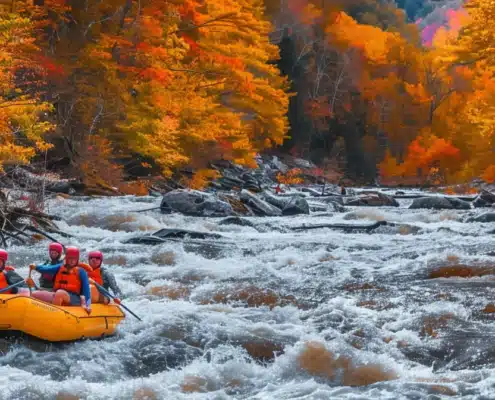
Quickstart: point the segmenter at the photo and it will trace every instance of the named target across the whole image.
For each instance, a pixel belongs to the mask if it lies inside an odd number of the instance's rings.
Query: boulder
[[[470,210],[471,208],[471,203],[454,197],[447,197],[448,201],[452,204],[454,209],[459,210]]]
[[[469,218],[465,221],[468,222],[477,222],[486,223],[495,222],[495,213],[491,212],[493,213],[487,213],[474,217]]]
[[[158,231],[153,233],[129,238],[122,243],[129,244],[135,244],[158,245],[163,243],[171,239],[219,239],[223,237],[218,234],[213,233],[201,232],[186,230],[178,229],[162,229]]]
[[[279,216],[283,214],[280,208],[276,207],[261,199],[249,191],[243,189],[240,195],[240,199],[258,215],[263,216]]]
[[[489,207],[495,204],[495,194],[492,193],[486,190],[482,190],[482,191],[476,198],[473,202],[474,207]]]
[[[429,197],[423,197],[415,199],[409,208],[412,209],[438,209],[436,210],[445,209],[449,209],[466,210],[471,209],[470,203],[464,201],[456,198],[451,198],[439,196],[433,196]]]
[[[357,197],[349,199],[345,202],[345,206],[374,206],[372,207],[384,206],[399,207],[399,203],[393,197],[380,192],[372,191],[362,192]]]
[[[219,221],[218,225],[237,225],[241,226],[254,227],[254,224],[250,221],[246,219],[235,216],[231,216],[233,217],[228,217]]]
[[[270,204],[282,210],[282,215],[286,215],[309,214],[310,212],[309,205],[304,196],[296,195],[289,197],[281,197],[274,195],[267,191],[263,191],[263,199]]]
[[[215,195],[194,190],[188,190],[178,189],[165,194],[162,199],[160,207],[162,213],[178,212],[190,216],[219,217],[231,216],[234,212],[230,204],[217,198]]]

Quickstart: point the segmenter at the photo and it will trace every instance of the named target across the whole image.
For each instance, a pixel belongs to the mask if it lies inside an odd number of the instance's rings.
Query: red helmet
[[[103,255],[101,251],[90,251],[88,255],[88,259],[95,258],[99,259],[99,260],[103,261]]]
[[[0,260],[3,260],[5,263],[8,259],[8,252],[6,250],[2,249],[0,249]]]
[[[68,246],[66,249],[65,256],[66,254],[66,259],[71,258],[77,258],[78,262],[79,261],[80,253],[78,248],[73,246]]]
[[[63,251],[63,248],[61,244],[59,243],[54,242],[49,245],[49,251],[56,251],[61,255]]]

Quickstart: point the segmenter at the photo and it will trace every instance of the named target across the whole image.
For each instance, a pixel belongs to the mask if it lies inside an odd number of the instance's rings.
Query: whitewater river
[[[402,200],[400,208],[347,208],[345,212],[274,218],[248,218],[255,226],[220,225],[218,219],[163,215],[156,211],[132,213],[158,204],[160,199],[127,197],[83,200],[57,198],[50,202],[48,211],[65,218],[58,226],[75,237],[65,244],[79,245],[84,253],[101,248],[125,295],[125,304],[142,317],[143,323],[128,316],[115,338],[52,346],[34,341],[16,342],[0,340],[0,399],[354,399],[435,399],[440,398],[495,399],[495,314],[483,312],[487,304],[495,301],[495,259],[494,236],[486,234],[495,225],[462,222],[468,214],[479,215],[488,210],[456,211],[407,210],[410,200]],[[188,229],[220,234],[224,237],[216,241],[171,242],[156,246],[122,244],[125,239],[166,227]],[[304,224],[338,223],[369,224],[380,219],[400,224],[395,227],[382,227],[372,233],[348,233],[327,229],[296,232],[287,228]],[[46,259],[47,240],[28,247],[11,247],[11,260],[26,277],[28,264]],[[480,277],[431,278],[441,266],[457,271],[460,265],[491,272]]]

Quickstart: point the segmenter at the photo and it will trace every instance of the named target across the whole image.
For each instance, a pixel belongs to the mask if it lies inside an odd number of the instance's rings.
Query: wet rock
[[[215,195],[194,190],[186,190],[178,189],[164,195],[161,203],[160,208],[163,213],[177,212],[191,216],[216,217],[223,217],[231,215],[234,213],[231,205],[228,203],[219,199]]]
[[[346,211],[345,207],[343,205],[343,201],[341,197],[333,196],[328,196],[326,197],[312,197],[306,198],[306,199],[310,205],[314,203],[317,204],[323,204],[327,206],[327,211],[342,212]]]
[[[60,392],[56,395],[55,400],[79,400],[82,398],[78,396],[70,393],[68,392],[63,391],[61,392]]]
[[[429,197],[423,197],[414,199],[410,207],[408,208],[413,209],[453,209],[466,210],[471,209],[470,203],[457,199],[453,198],[449,198],[440,196],[433,196]]]
[[[453,205],[453,209],[460,210],[470,210],[471,208],[471,203],[454,197],[447,197],[448,201]]]
[[[263,194],[264,200],[270,204],[282,210],[282,215],[288,215],[309,214],[310,212],[308,203],[305,198],[300,196],[286,197],[279,197],[272,194],[267,191],[266,190]]]
[[[190,294],[190,289],[187,287],[178,285],[176,286],[159,286],[153,287],[148,290],[148,293],[152,295],[164,298],[168,298],[172,300],[184,299],[188,298]]]
[[[374,364],[355,366],[350,358],[345,357],[341,355],[337,357],[325,348],[323,344],[316,342],[311,342],[306,344],[305,348],[301,353],[298,358],[299,367],[303,370],[312,375],[334,381],[340,376],[342,380],[342,385],[349,386],[366,386],[378,382],[397,379],[397,375],[392,371],[386,371],[382,366]]]
[[[218,389],[215,384],[205,378],[198,376],[194,376],[190,375],[185,377],[183,383],[182,381],[181,388],[182,392],[189,393],[204,393],[214,391]]]
[[[152,262],[159,265],[164,265],[171,266],[176,264],[176,254],[172,251],[166,251],[162,252],[157,252],[153,254],[152,253],[151,260]]]
[[[495,205],[495,194],[490,192],[486,190],[482,190],[482,191],[476,198],[473,202],[474,207],[491,207],[494,203]]]
[[[200,349],[186,345],[184,342],[171,340],[165,337],[157,336],[149,336],[151,337],[141,338],[131,350],[132,358],[124,359],[123,363],[126,371],[132,377],[144,377],[164,371],[177,368],[186,365],[196,358],[202,355],[202,351]]]
[[[157,400],[160,398],[159,397],[156,393],[156,392],[149,388],[140,388],[135,391],[133,396],[133,400]]]
[[[457,277],[469,278],[472,277],[480,277],[488,275],[495,275],[495,266],[484,266],[486,267],[478,266],[453,265],[451,266],[445,266],[436,268],[430,271],[429,276],[430,279],[442,278]]]
[[[233,195],[229,194],[221,193],[223,194],[218,194],[218,196],[221,200],[226,202],[230,204],[235,213],[242,215],[256,215],[252,212],[250,208],[245,205],[239,198]]]
[[[194,231],[179,229],[162,229],[158,231],[153,233],[153,236],[165,239],[172,238],[178,238],[182,239],[186,238],[195,239],[218,239],[223,237],[219,234],[211,233]]]
[[[266,340],[254,341],[249,341],[242,343],[242,347],[246,350],[251,357],[257,361],[262,363],[266,363],[272,361],[275,357],[275,355],[279,355],[283,353],[285,347],[280,343],[273,342],[265,339]]]
[[[362,192],[355,198],[348,199],[345,203],[346,206],[374,206],[378,207],[383,206],[399,207],[399,203],[391,196],[384,194],[380,192]]]
[[[486,223],[495,222],[495,213],[486,213],[479,216],[473,217],[467,219],[466,222],[477,222]]]
[[[254,227],[254,224],[250,221],[246,219],[234,216],[230,217],[228,217],[222,220],[217,224],[222,225],[237,225],[241,226]]]
[[[248,206],[257,214],[261,216],[281,216],[282,212],[279,208],[272,205],[261,199],[246,189],[241,191],[240,199]]]

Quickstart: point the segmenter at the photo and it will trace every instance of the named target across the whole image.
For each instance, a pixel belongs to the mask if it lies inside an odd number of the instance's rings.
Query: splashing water
[[[493,300],[494,275],[493,236],[488,235],[489,224],[462,222],[466,216],[480,211],[457,211],[455,217],[445,218],[445,211],[407,210],[408,199],[398,208],[382,208],[373,212],[366,208],[349,208],[346,213],[250,219],[254,226],[219,225],[219,219],[164,215],[157,212],[131,213],[152,206],[153,198],[123,197],[82,201],[59,199],[50,203],[50,209],[65,218],[60,228],[76,237],[71,241],[85,251],[101,249],[126,296],[124,303],[144,319],[140,322],[128,317],[114,338],[59,345],[30,340],[16,342],[0,339],[0,399],[289,399],[426,398],[430,395],[469,398],[489,397],[495,380],[495,356],[493,318],[487,305]],[[157,246],[123,244],[124,239],[163,227],[216,232],[224,237],[217,241],[173,241]],[[400,228],[384,226],[372,233],[344,233],[327,229],[293,232],[289,227],[319,223],[353,223],[356,215],[360,218],[395,222]],[[23,276],[27,276],[26,264],[44,259],[47,247],[45,242],[26,247],[12,247],[11,258]],[[448,277],[442,271],[457,271],[471,268],[475,273]]]

